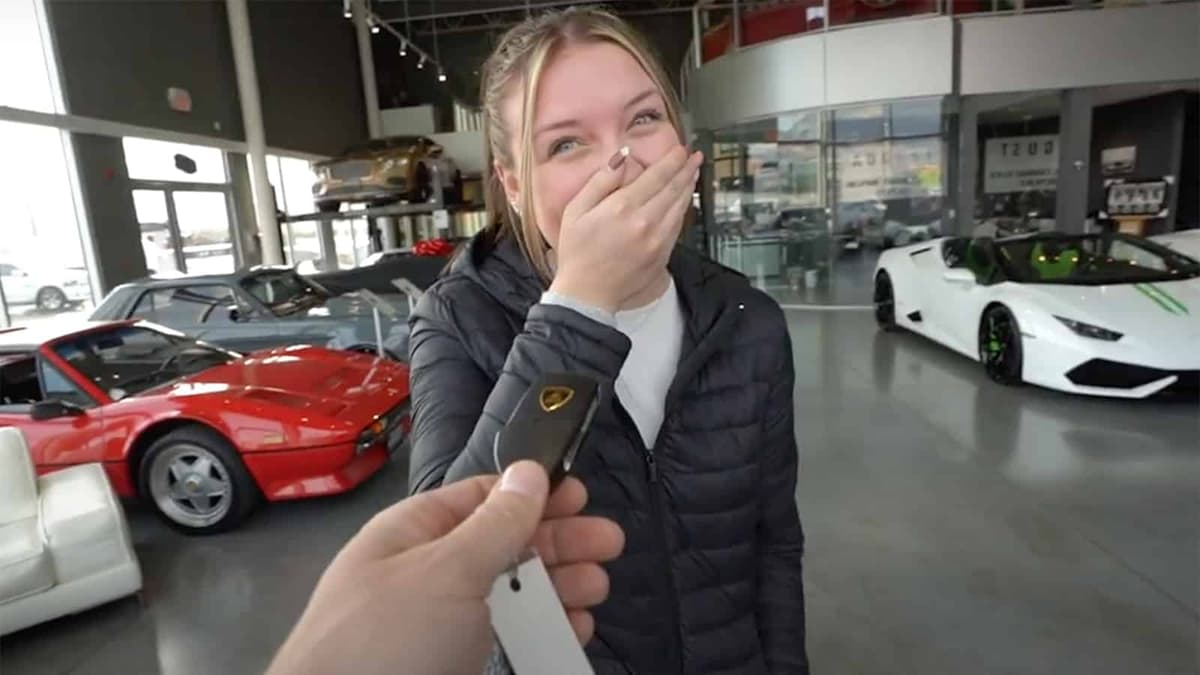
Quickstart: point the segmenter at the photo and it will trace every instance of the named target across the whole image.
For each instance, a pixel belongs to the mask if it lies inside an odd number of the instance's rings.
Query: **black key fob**
[[[569,472],[599,403],[599,382],[587,375],[547,373],[539,377],[525,393],[503,428],[497,433],[494,443],[494,459],[497,472],[501,473],[513,462],[524,459],[530,459],[542,464],[550,478],[550,486],[552,491]]]

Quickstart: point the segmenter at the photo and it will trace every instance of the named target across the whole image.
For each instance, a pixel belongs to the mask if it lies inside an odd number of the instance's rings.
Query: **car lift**
[[[429,201],[424,203],[403,203],[371,208],[332,212],[317,212],[279,217],[281,223],[317,221],[321,257],[319,268],[327,270],[337,270],[336,242],[333,233],[333,221],[366,218],[368,222],[377,221],[382,235],[382,250],[397,249],[400,239],[397,219],[404,219],[404,245],[410,247],[415,244],[417,237],[416,216],[433,215],[434,230],[448,239],[450,235],[449,208],[445,205],[442,184],[434,165],[430,179],[433,189]],[[382,315],[395,319],[399,315],[389,302],[366,288],[354,292],[372,307],[378,358],[385,358],[382,327]],[[406,279],[397,279],[392,282],[408,299],[410,313],[422,291]],[[476,209],[474,205],[455,205],[454,211],[467,211]]]
[[[432,215],[433,229],[429,236],[451,237],[449,211],[468,211],[477,210],[479,206],[470,204],[449,206],[445,205],[442,183],[435,164],[431,168],[430,183],[433,189],[429,201],[422,203],[398,203],[384,206],[333,212],[317,212],[283,216],[278,219],[281,223],[317,221],[321,256],[318,265],[321,270],[337,270],[336,243],[333,234],[333,221],[363,219],[379,227],[381,250],[413,246],[418,239],[417,216]],[[400,220],[404,223],[403,229],[399,228]],[[373,242],[372,252],[378,252]]]

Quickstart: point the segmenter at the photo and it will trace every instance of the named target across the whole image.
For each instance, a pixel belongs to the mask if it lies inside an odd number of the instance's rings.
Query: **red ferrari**
[[[365,355],[308,346],[285,347],[244,356],[197,341],[156,325],[132,321],[89,324],[74,332],[21,328],[0,331],[0,427],[15,426],[25,433],[38,474],[81,463],[101,462],[120,496],[146,499],[173,527],[196,534],[229,530],[247,517],[260,499],[275,501],[335,494],[351,490],[383,467],[404,442],[410,428],[408,373],[406,365]]]

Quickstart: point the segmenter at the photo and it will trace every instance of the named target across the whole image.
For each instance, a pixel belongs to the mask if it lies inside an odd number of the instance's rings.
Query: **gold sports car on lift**
[[[412,202],[427,202],[433,194],[434,176],[441,182],[444,201],[449,204],[461,201],[462,174],[452,160],[444,156],[443,148],[431,139],[423,136],[397,136],[373,140],[347,149],[339,157],[312,164],[317,180],[313,186],[313,198],[319,210],[328,212],[337,211],[343,202],[366,203],[376,206],[407,199]]]

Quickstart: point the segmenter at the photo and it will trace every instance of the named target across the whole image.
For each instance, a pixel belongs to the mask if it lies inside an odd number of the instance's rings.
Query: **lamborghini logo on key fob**
[[[553,412],[560,409],[568,404],[575,395],[575,391],[571,387],[559,385],[551,385],[543,388],[540,393],[539,400],[542,410],[546,412]]]

